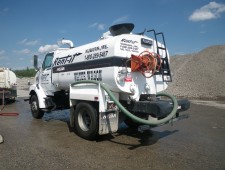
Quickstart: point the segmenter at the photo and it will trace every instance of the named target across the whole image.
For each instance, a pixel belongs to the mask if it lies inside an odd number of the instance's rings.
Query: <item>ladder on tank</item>
[[[156,33],[154,29],[150,29],[152,30],[148,30],[147,32],[153,32],[155,38],[156,44],[157,53],[160,57],[160,53],[159,50],[162,50],[162,54],[164,52],[166,56],[164,57],[166,58],[161,58],[162,60],[162,64],[160,69],[158,73],[162,75],[163,82],[172,82],[172,78],[169,64],[168,58],[168,54],[165,42],[164,35],[162,32]],[[159,46],[157,37],[160,36],[160,34],[163,42],[162,43],[161,42],[162,46]]]

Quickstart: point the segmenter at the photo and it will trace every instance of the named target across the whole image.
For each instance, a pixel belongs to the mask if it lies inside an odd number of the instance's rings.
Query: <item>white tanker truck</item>
[[[41,67],[35,77],[36,81],[30,88],[30,96],[29,100],[33,117],[39,119],[43,117],[44,112],[48,112],[58,109],[66,109],[70,108],[70,124],[80,137],[91,140],[100,135],[116,132],[120,123],[125,122],[128,126],[137,127],[140,125],[148,125],[152,127],[167,123],[179,116],[179,112],[186,110],[190,107],[189,101],[184,99],[178,101],[172,96],[162,92],[172,80],[169,65],[169,55],[165,43],[163,33],[156,33],[155,30],[148,30],[138,34],[133,34],[132,32],[134,25],[130,23],[114,25],[110,27],[108,32],[104,33],[100,40],[84,45],[75,48],[71,40],[62,40],[62,44],[68,44],[69,48],[60,48],[47,54]],[[38,59],[36,55],[34,57],[34,65],[37,69],[37,63]],[[171,100],[161,99],[161,96],[169,97]],[[144,35],[151,32],[154,38]],[[160,35],[162,42],[157,42]]]
[[[9,68],[0,67],[0,99],[1,101],[2,99],[4,104],[4,100],[11,100],[15,100],[15,99],[17,96],[17,79],[15,73],[8,69]]]

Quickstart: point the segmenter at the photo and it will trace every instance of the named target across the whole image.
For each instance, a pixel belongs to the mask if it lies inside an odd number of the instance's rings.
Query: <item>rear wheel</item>
[[[38,99],[36,95],[32,95],[31,98],[31,105],[30,103],[31,108],[32,116],[37,119],[41,119],[43,117],[44,113],[44,111],[42,111],[39,107]]]
[[[91,140],[95,139],[98,135],[99,122],[98,119],[98,114],[95,108],[89,103],[85,102],[78,103],[75,110],[75,129],[78,135],[83,138],[86,139]]]

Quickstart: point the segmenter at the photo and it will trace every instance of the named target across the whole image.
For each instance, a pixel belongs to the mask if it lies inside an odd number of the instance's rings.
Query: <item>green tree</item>
[[[16,70],[12,71],[16,74],[17,77],[34,77],[37,71],[34,69],[29,69],[29,67],[25,68],[27,69],[20,70]]]

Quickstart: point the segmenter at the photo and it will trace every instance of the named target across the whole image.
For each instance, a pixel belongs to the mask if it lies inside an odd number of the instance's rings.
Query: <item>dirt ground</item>
[[[23,78],[18,80],[18,97],[15,103],[8,104],[2,112],[11,113],[18,113],[18,116],[0,116],[0,134],[4,137],[4,142],[0,144],[0,169],[98,169],[139,169],[166,170],[170,169],[179,170],[179,169],[186,170],[198,169],[211,170],[220,170],[225,169],[225,157],[224,153],[225,149],[225,102],[195,100],[191,101],[191,108],[183,114],[189,115],[189,118],[159,127],[143,132],[137,130],[129,129],[125,124],[121,124],[118,132],[110,135],[100,136],[98,140],[94,141],[88,141],[81,138],[76,135],[69,125],[69,110],[46,113],[41,120],[34,119],[31,114],[29,103],[23,100],[28,97],[28,82],[33,83],[34,78]]]
[[[210,169],[220,170],[225,169],[225,159],[224,155],[225,147],[225,114],[224,103],[219,103],[219,107],[216,105],[208,106],[201,104],[192,104],[190,109],[184,113],[189,115],[188,119],[181,120],[177,122],[152,129],[143,133],[127,128],[123,123],[117,133],[100,137],[97,141],[88,141],[78,137],[68,125],[69,117],[69,110],[50,113],[45,113],[44,118],[40,120],[33,119],[30,110],[29,104],[19,97],[15,103],[10,104],[5,107],[4,112],[18,112],[19,116],[0,116],[0,133],[4,138],[4,143],[0,144],[0,165],[1,169],[93,169],[158,169],[164,170],[173,169],[175,170],[198,169],[212,170]]]

